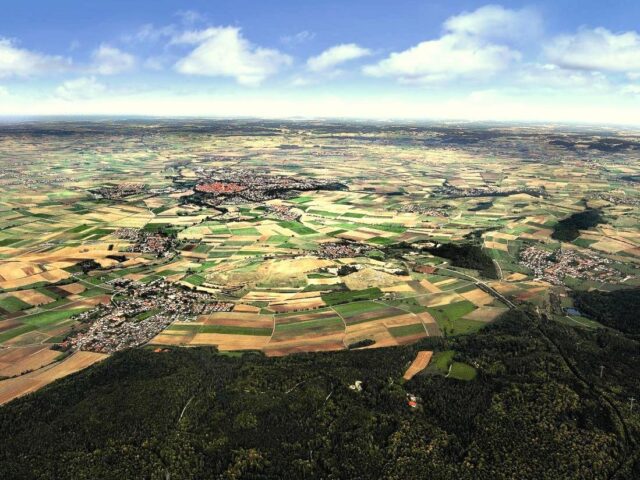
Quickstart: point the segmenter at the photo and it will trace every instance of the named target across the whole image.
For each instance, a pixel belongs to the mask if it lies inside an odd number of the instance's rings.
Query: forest
[[[596,290],[588,291],[574,291],[572,294],[576,307],[582,312],[602,324],[629,334],[640,335],[640,318],[637,313],[640,312],[640,288],[630,288],[608,292]]]
[[[554,230],[551,236],[553,239],[566,242],[571,242],[579,237],[580,233],[580,230],[587,230],[605,221],[599,209],[588,209],[581,212],[573,214],[566,218],[561,220],[554,226]]]
[[[104,362],[0,408],[0,471],[5,479],[173,478],[188,479],[350,478],[375,479],[553,479],[640,478],[640,452],[637,445],[640,417],[629,409],[629,397],[640,398],[640,385],[633,381],[640,366],[639,342],[611,329],[588,330],[569,327],[524,311],[513,310],[474,335],[424,340],[416,345],[385,349],[303,354],[271,359],[256,353],[222,355],[212,348],[167,349],[158,353],[150,349],[133,349],[116,354]],[[479,374],[470,382],[448,378],[432,366],[406,383],[400,378],[418,350],[455,351],[454,360],[473,366]],[[407,394],[417,396],[418,408],[408,406]],[[359,379],[363,390],[349,388]]]
[[[478,270],[484,278],[497,279],[498,277],[494,264],[491,258],[480,246],[469,243],[464,244],[444,243],[436,246],[422,249],[436,256],[449,260],[453,266],[470,269]]]

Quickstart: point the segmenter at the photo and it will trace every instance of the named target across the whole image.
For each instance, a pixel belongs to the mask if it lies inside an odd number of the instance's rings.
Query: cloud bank
[[[185,32],[173,39],[173,44],[182,44],[195,45],[195,48],[175,64],[175,70],[180,73],[188,75],[199,75],[217,77],[230,77],[236,80],[239,84],[247,86],[258,86],[267,78],[275,74],[283,67],[291,65],[292,61],[291,57],[277,50],[255,46],[242,36],[240,28],[232,27],[213,27],[203,30]]]

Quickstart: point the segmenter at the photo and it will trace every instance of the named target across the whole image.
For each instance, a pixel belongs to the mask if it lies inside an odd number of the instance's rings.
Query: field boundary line
[[[339,312],[332,307],[334,306],[329,306],[329,307],[342,321],[345,327],[344,334],[342,338],[342,342],[345,348],[348,349],[348,347],[345,341],[346,337],[347,329],[347,325],[345,320]]]

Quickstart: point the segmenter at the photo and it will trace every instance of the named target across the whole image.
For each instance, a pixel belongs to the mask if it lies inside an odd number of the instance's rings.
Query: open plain
[[[148,122],[124,123],[17,124],[2,127],[0,139],[0,371],[5,383],[49,367],[79,349],[107,355],[132,346],[214,346],[223,351],[256,350],[269,355],[404,345],[427,337],[452,336],[476,332],[518,303],[532,305],[558,321],[584,323],[572,313],[571,290],[610,289],[640,286],[640,242],[637,177],[638,137],[628,132],[590,132],[548,127],[467,127],[463,136],[456,126],[269,122]],[[611,152],[602,146],[615,141],[623,146]]]

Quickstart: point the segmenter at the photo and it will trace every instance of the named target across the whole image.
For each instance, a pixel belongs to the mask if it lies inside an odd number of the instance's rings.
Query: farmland
[[[549,320],[595,328],[599,319],[567,315],[565,309],[587,304],[577,291],[632,291],[640,286],[640,196],[632,180],[640,173],[637,150],[602,153],[596,149],[566,149],[556,141],[559,136],[595,143],[602,134],[632,140],[638,136],[629,132],[582,132],[559,128],[468,126],[468,133],[484,139],[462,144],[451,140],[459,130],[439,125],[340,124],[308,122],[204,121],[166,121],[6,124],[0,128],[0,376],[0,384],[21,379],[37,388],[58,375],[28,378],[60,367],[81,352],[107,356],[128,348],[216,347],[221,352],[253,351],[276,357],[297,353],[397,347],[431,339],[445,340],[477,334],[510,309],[534,309]],[[468,381],[476,376],[475,368],[456,360],[445,364],[450,377]],[[438,352],[425,372],[438,369]]]

